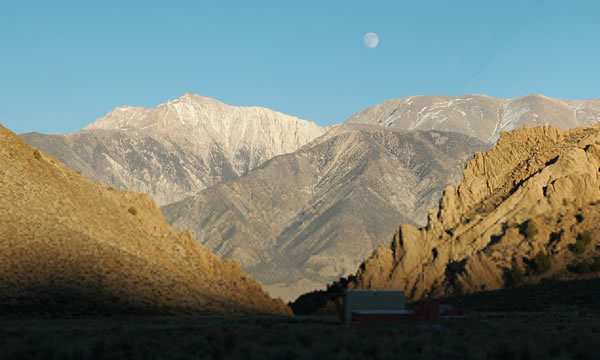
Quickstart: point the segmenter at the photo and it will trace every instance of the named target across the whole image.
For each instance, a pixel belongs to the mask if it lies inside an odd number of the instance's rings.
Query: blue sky
[[[325,125],[342,122],[353,113],[388,99],[420,94],[457,95],[467,93],[485,94],[497,97],[515,97],[533,93],[569,99],[600,98],[600,1],[336,1],[319,0],[285,1],[51,1],[3,0],[0,5],[0,123],[18,133],[33,131],[59,133],[76,131],[118,106],[129,105],[152,107],[190,92],[211,97],[232,105],[264,106]],[[370,49],[363,45],[363,34],[374,31],[380,38],[379,47]]]

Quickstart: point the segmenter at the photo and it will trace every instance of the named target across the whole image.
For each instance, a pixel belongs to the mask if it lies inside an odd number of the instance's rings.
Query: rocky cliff
[[[429,212],[427,225],[420,228],[409,225],[401,225],[390,247],[380,247],[365,261],[349,284],[349,288],[405,289],[410,299],[499,288],[524,282],[536,282],[545,277],[567,279],[583,276],[595,276],[600,269],[597,247],[600,239],[600,126],[565,131],[552,127],[527,128],[501,134],[496,146],[486,153],[476,153],[464,171],[464,179],[459,186],[446,188],[438,209]]]
[[[0,309],[33,309],[39,311],[72,311],[76,308],[95,313],[104,309],[140,309],[163,312],[224,313],[247,313],[254,312],[285,314],[289,311],[281,301],[270,298],[256,281],[242,271],[239,265],[232,261],[222,261],[199,243],[188,233],[178,233],[165,222],[163,215],[148,196],[132,192],[120,192],[103,185],[98,185],[66,167],[53,156],[26,145],[23,140],[0,125]]]
[[[319,287],[355,271],[357,265],[394,232],[399,221],[417,224],[425,224],[427,210],[437,203],[444,187],[449,184],[458,184],[466,161],[476,151],[484,150],[489,147],[476,139],[459,134],[436,131],[404,131],[371,126],[345,125],[336,128],[294,153],[275,157],[244,176],[212,187],[194,196],[162,208],[169,223],[179,230],[190,229],[198,240],[221,256],[236,259],[273,294],[291,300],[301,293]]]
[[[600,121],[600,100],[573,101],[552,98],[537,94],[509,99],[501,99],[480,95],[463,95],[455,97],[441,96],[414,96],[386,101],[368,108],[350,117],[346,122],[368,124],[412,130],[439,130],[459,132],[492,143],[498,139],[500,133],[517,129],[526,125],[533,126],[551,125],[565,130],[579,126],[590,126]]]

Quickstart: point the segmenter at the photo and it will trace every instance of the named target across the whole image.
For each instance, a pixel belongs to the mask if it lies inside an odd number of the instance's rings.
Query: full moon
[[[377,47],[379,40],[378,35],[372,32],[369,32],[364,35],[364,42],[365,46],[369,48],[373,48]]]

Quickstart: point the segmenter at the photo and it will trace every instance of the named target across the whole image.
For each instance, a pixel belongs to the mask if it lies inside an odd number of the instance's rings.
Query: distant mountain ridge
[[[124,130],[133,128],[150,135],[166,135],[206,158],[212,149],[217,149],[232,166],[233,171],[239,174],[244,173],[276,155],[292,152],[326,131],[312,122],[287,115],[262,107],[241,107],[228,105],[211,98],[187,93],[180,97],[151,109],[129,106],[118,108],[87,126],[84,130],[95,129]]]
[[[459,183],[462,167],[475,151],[488,149],[487,145],[473,138],[456,133],[409,131],[361,125],[341,125],[293,153],[275,157],[244,176],[214,186],[186,199],[161,208],[169,223],[179,230],[191,229],[198,240],[221,256],[234,259],[261,282],[271,294],[291,300],[301,293],[319,287],[353,271],[361,260],[393,233],[400,219],[413,224],[423,224],[428,209],[437,202],[445,185]]]
[[[184,96],[151,109],[129,106],[117,108],[79,132],[65,135],[49,135],[34,133],[20,135],[30,144],[55,155],[71,168],[94,180],[122,190],[127,189],[148,193],[160,206],[180,200],[210,186],[236,177],[252,169],[274,156],[294,151],[311,140],[323,134],[326,130],[310,122],[260,107],[237,107],[224,104],[216,100],[186,93]]]
[[[494,143],[502,132],[514,130],[527,125],[532,126],[551,125],[564,130],[581,126],[590,126],[600,121],[600,99],[586,100],[581,101],[556,99],[537,94],[534,94],[516,98],[502,99],[481,95],[463,95],[455,97],[443,96],[414,96],[386,101],[363,110],[351,116],[346,122],[368,124],[411,130],[434,130],[453,131],[475,137],[485,142]]]

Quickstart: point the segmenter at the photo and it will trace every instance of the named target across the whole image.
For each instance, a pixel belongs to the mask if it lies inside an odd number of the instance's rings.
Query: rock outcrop
[[[463,166],[474,152],[488,149],[488,145],[465,135],[435,131],[404,131],[364,125],[344,125],[336,128],[294,153],[275,157],[246,175],[231,181],[216,185],[182,201],[161,208],[169,223],[179,230],[191,230],[197,239],[220,256],[235,259],[272,294],[291,300],[303,292],[320,287],[352,272],[377,246],[391,237],[400,221],[416,225],[425,223],[428,209],[437,204],[445,185],[460,183]]]
[[[401,225],[389,248],[381,246],[365,261],[349,284],[349,288],[404,289],[411,299],[499,288],[521,282],[537,282],[543,277],[572,278],[600,270],[596,247],[600,238],[600,126],[565,131],[552,127],[525,128],[501,134],[496,146],[486,153],[476,153],[464,171],[464,179],[459,186],[446,188],[437,211],[430,211],[426,226],[419,228],[407,224]]]
[[[229,180],[246,173],[272,157],[294,151],[324,133],[325,129],[311,122],[261,107],[238,107],[227,105],[213,99],[185,93],[182,97],[150,109],[128,106],[117,108],[79,132],[65,135],[49,135],[34,133],[22,135],[27,143],[58,157],[60,161],[89,178],[120,190],[129,190],[148,193],[160,206],[183,199],[217,183]]]
[[[532,126],[551,125],[565,130],[579,126],[590,126],[600,121],[600,100],[573,101],[551,98],[537,94],[526,96],[510,99],[501,99],[480,95],[463,95],[455,97],[441,96],[414,96],[386,101],[368,108],[350,117],[346,122],[368,124],[412,130],[438,130],[459,132],[494,144],[501,132],[514,130],[527,125]]]
[[[68,311],[84,308],[94,313],[106,308],[133,309],[163,312],[222,313],[265,313],[286,314],[290,312],[282,300],[274,300],[233,261],[223,261],[195,240],[190,233],[178,233],[165,222],[163,215],[148,196],[128,191],[122,192],[93,182],[66,167],[53,156],[25,144],[23,140],[0,125],[0,309],[29,309],[33,307],[38,311]]]

